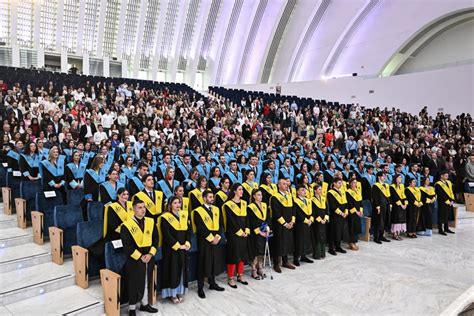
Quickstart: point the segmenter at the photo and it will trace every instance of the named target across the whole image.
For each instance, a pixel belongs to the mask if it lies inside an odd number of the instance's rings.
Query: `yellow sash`
[[[327,197],[328,187],[328,183],[324,182],[323,181],[320,185],[322,188],[322,197],[326,198]],[[314,192],[314,186],[315,188],[316,183],[313,183],[312,186]]]
[[[161,214],[162,211],[161,206],[162,206],[163,194],[161,191],[154,190],[155,200],[156,201],[152,201],[148,194],[142,191],[138,192],[134,197],[138,198],[145,203],[147,210],[153,215],[157,215]]]
[[[287,194],[287,197],[283,196],[280,192],[275,192],[273,195],[273,197],[277,198],[281,204],[285,207],[292,207],[293,205],[293,200],[291,196],[291,194]]]
[[[195,220],[194,219],[196,215],[194,213],[198,213],[208,230],[213,231],[218,231],[219,229],[219,213],[220,213],[218,208],[214,206],[211,206],[212,218],[210,216],[206,210],[205,211],[204,207],[201,206],[197,208],[191,213],[192,227],[194,232],[196,232]]]
[[[182,201],[182,205],[181,209],[184,211],[189,212],[189,198],[183,197]]]
[[[179,220],[170,212],[163,213],[158,219],[157,225],[159,236],[159,247],[163,246],[162,245],[162,238],[161,223],[163,217],[176,231],[186,231],[188,228],[188,212],[186,211],[180,211],[179,214]]]
[[[346,192],[350,194],[354,199],[357,202],[362,201],[362,192],[357,188],[355,191],[351,189],[348,189]]]
[[[438,181],[436,184],[440,186],[446,193],[451,200],[455,200],[454,195],[452,188],[452,184],[448,179],[447,181],[447,185],[442,181]]]
[[[242,185],[245,190],[247,191],[250,196],[251,196],[252,192],[253,189],[257,189],[258,188],[258,184],[256,182],[252,182],[252,185],[250,185],[246,182],[245,181]]]
[[[420,187],[419,189],[427,194],[431,196],[434,196],[436,194],[435,189],[435,188],[431,186],[426,187],[422,186],[424,187]]]
[[[107,236],[108,220],[108,213],[111,209],[115,212],[122,222],[122,224],[116,228],[115,232],[120,233],[121,226],[122,226],[124,222],[133,217],[134,214],[133,209],[132,203],[131,201],[127,201],[126,205],[127,209],[125,210],[119,202],[117,202],[111,203],[105,206],[104,221],[103,233],[103,237]]]
[[[416,203],[417,202],[421,202],[421,192],[419,188],[417,187],[408,187],[408,190],[410,190],[410,192],[414,195]]]
[[[347,203],[347,200],[345,192],[341,190],[341,193],[339,193],[335,190],[331,189],[328,193],[329,193],[336,199],[338,203],[342,205]]]
[[[393,187],[400,199],[406,199],[405,190],[405,186],[402,184],[400,184],[398,188],[396,184],[392,184],[391,186]]]
[[[263,184],[259,187],[263,189],[271,195],[272,195],[276,192],[276,188],[274,184],[271,184],[271,186],[265,185]]]
[[[320,199],[319,199],[315,197],[313,197],[312,201],[315,203],[318,208],[322,209],[326,209],[326,198],[322,196],[321,197]]]
[[[380,190],[385,196],[385,197],[389,198],[390,196],[390,190],[388,185],[386,184],[382,184],[378,182],[377,181],[374,185],[378,187]]]
[[[243,200],[241,200],[240,204],[240,208],[233,200],[229,200],[222,206],[228,206],[232,212],[238,216],[244,217],[247,216],[247,203]]]
[[[154,220],[151,218],[145,217],[144,231],[141,230],[136,221],[132,218],[128,219],[124,224],[124,225],[128,230],[132,236],[138,248],[147,247],[152,246],[152,237]]]
[[[225,202],[227,201],[228,195],[223,191],[221,190],[217,192],[216,195],[218,196]]]
[[[254,203],[249,204],[248,207],[249,208],[250,208],[259,220],[265,221],[267,216],[267,207],[266,203],[262,202],[261,203],[261,209]]]
[[[311,216],[312,214],[312,209],[311,200],[306,198],[304,203],[300,198],[297,198],[294,200],[296,204],[306,215]]]
[[[201,190],[198,188],[195,189],[189,192],[189,196],[190,198],[192,194],[193,195],[197,198],[201,205],[204,204],[204,200],[203,199]]]

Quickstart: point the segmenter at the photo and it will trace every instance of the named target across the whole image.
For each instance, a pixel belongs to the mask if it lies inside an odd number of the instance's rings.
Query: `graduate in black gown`
[[[343,184],[342,178],[336,177],[333,179],[332,186],[333,188],[328,191],[328,206],[330,218],[329,227],[329,253],[333,255],[337,255],[336,251],[337,252],[342,253],[347,253],[341,246],[341,241],[342,241],[349,211],[348,208],[346,194],[342,188],[342,182]]]
[[[446,235],[446,233],[450,233],[454,234],[454,232],[449,229],[449,219],[453,212],[453,205],[455,201],[453,190],[453,186],[449,178],[449,173],[447,170],[443,170],[440,174],[440,180],[435,185],[435,189],[438,201],[438,230],[441,235]]]
[[[100,155],[96,155],[93,160],[90,168],[86,170],[84,177],[84,202],[97,201],[99,200],[99,187],[101,183],[105,181],[105,175],[107,174],[102,171],[104,167],[104,158]]]
[[[43,191],[55,191],[57,196],[62,196],[64,202],[66,205],[66,182],[64,179],[65,156],[59,154],[58,146],[51,147],[48,155],[48,159],[41,161],[41,167],[43,186]]]
[[[385,182],[385,174],[382,172],[378,172],[376,176],[378,181],[372,186],[372,203],[373,207],[372,214],[372,222],[374,238],[374,243],[381,244],[383,240],[383,242],[391,242],[386,238],[384,236],[384,231],[385,217],[388,216],[391,205],[390,196],[390,188]]]
[[[255,172],[251,169],[249,169],[244,172],[244,176],[246,180],[242,184],[244,190],[242,199],[248,203],[246,204],[249,204],[251,199],[251,195],[253,190],[258,188],[258,185],[256,181],[255,183]]]
[[[133,217],[133,209],[132,202],[128,201],[129,197],[129,193],[127,189],[122,187],[117,192],[117,201],[108,204],[104,206],[104,223],[103,236],[106,242],[108,241],[120,239],[120,231],[122,226],[124,222]]]
[[[351,178],[348,184],[348,188],[346,192],[346,198],[347,196],[349,214],[347,218],[348,223],[349,239],[349,249],[357,251],[359,249],[356,244],[358,240],[358,234],[362,233],[361,224],[361,219],[363,215],[362,196],[362,192],[356,178]]]
[[[156,221],[158,217],[162,212],[164,208],[164,202],[165,204],[163,192],[154,189],[154,177],[151,173],[143,177],[144,189],[133,196],[133,201],[137,199],[142,200],[145,204],[147,217],[153,218]]]
[[[293,199],[294,203],[293,206],[296,220],[295,223],[295,240],[294,263],[295,266],[299,266],[300,262],[313,263],[306,255],[312,251],[312,229],[311,227],[314,222],[312,203],[311,199],[306,197],[306,188],[303,184],[299,184],[296,189],[296,198]]]
[[[265,253],[265,247],[267,238],[271,231],[271,221],[267,204],[262,201],[263,197],[261,189],[253,189],[252,194],[251,202],[247,207],[247,212],[249,219],[249,226],[251,231],[250,236],[250,242],[251,274],[252,278],[259,280],[263,279],[265,275],[263,271],[263,260]]]
[[[417,238],[416,232],[417,224],[419,220],[421,207],[423,204],[421,200],[421,193],[420,189],[416,186],[418,181],[414,178],[407,178],[408,187],[406,188],[405,192],[407,199],[408,203],[407,212],[407,236],[410,238]]]
[[[431,186],[430,187],[431,181],[429,177],[426,177],[422,179],[422,185],[420,188],[422,196],[422,200],[423,204],[421,211],[421,217],[423,218],[423,222],[424,226],[422,227],[417,227],[417,232],[420,233],[423,228],[424,232],[424,236],[432,236],[432,218],[434,206],[436,199],[436,195],[435,188]]]
[[[276,184],[272,183],[272,178],[271,174],[267,173],[263,173],[261,177],[261,179],[260,184],[261,182],[260,189],[262,190],[262,194],[263,196],[262,201],[268,205],[269,205],[270,202],[270,198],[278,191]]]
[[[406,222],[407,216],[406,216],[408,204],[406,197],[404,184],[402,182],[403,179],[401,174],[397,174],[392,178],[393,183],[390,188],[391,194],[391,202],[392,206],[391,219],[391,228],[392,238],[395,240],[402,240],[400,234],[406,232]]]
[[[88,160],[84,158],[84,161],[81,161],[81,153],[75,150],[72,155],[72,161],[66,165],[65,171],[65,175],[66,181],[68,185],[68,189],[72,189],[73,190],[78,189],[82,189],[84,186],[84,178]]]
[[[312,200],[313,204],[313,216],[316,220],[312,226],[313,240],[314,243],[313,248],[313,258],[319,260],[325,258],[326,254],[326,237],[327,235],[326,228],[328,225],[329,220],[329,216],[327,208],[327,203],[326,199],[323,195],[323,189],[319,184],[315,184],[313,188],[314,196]]]
[[[117,193],[119,189],[124,187],[123,183],[118,182],[119,178],[119,174],[117,170],[110,169],[107,176],[109,180],[100,184],[99,189],[100,194],[99,199],[104,205],[108,203],[116,201],[117,197]]]
[[[272,253],[274,264],[273,268],[275,272],[280,273],[282,272],[281,267],[282,266],[292,270],[296,267],[288,261],[288,255],[293,253],[294,249],[294,231],[293,231],[296,220],[293,205],[293,199],[290,190],[290,180],[282,178],[278,180],[278,191],[274,193],[270,200],[270,209],[272,220],[273,238],[272,236],[271,243]]]
[[[214,195],[211,190],[207,190],[202,194],[204,202],[203,205],[192,211],[191,216],[193,230],[196,234],[198,253],[197,273],[198,295],[200,298],[205,299],[204,286],[204,279],[206,276],[211,290],[224,291],[224,288],[218,286],[215,281],[215,277],[218,273],[217,269],[221,264],[221,257],[219,257],[217,251],[219,242],[221,239],[221,231],[223,227],[223,221],[218,208],[213,205],[214,199]]]
[[[226,259],[227,267],[228,285],[233,288],[237,288],[235,277],[235,273],[237,272],[237,282],[248,286],[248,282],[244,280],[244,260],[248,260],[249,254],[249,241],[250,231],[247,213],[247,204],[242,198],[244,189],[240,183],[234,183],[231,187],[227,202],[223,206],[223,211],[226,215],[225,224],[225,233],[227,241],[226,248]]]
[[[188,285],[187,260],[188,251],[191,247],[190,239],[191,237],[191,227],[189,224],[188,212],[181,209],[181,203],[178,197],[174,196],[169,199],[167,206],[167,211],[162,214],[158,220],[158,224],[160,240],[158,245],[162,247],[162,257],[161,298],[169,298],[175,304],[184,302],[184,295]]]
[[[202,193],[206,190],[208,189],[207,182],[207,180],[205,176],[199,176],[198,180],[197,181],[197,187],[194,189],[190,191],[188,196],[190,200],[190,205],[192,211],[202,205],[204,201],[202,197]]]
[[[148,284],[155,281],[152,278],[155,261],[154,257],[157,250],[156,245],[158,245],[158,232],[154,220],[145,216],[146,212],[145,203],[139,199],[134,199],[133,206],[134,216],[124,223],[120,233],[122,241],[124,253],[126,257],[125,264],[125,272],[124,281],[127,287],[129,304],[129,315],[135,315],[136,304],[141,301],[140,311],[145,311],[153,314],[159,311],[148,303]]]
[[[40,167],[41,159],[39,155],[36,143],[32,142],[25,147],[24,153],[20,155],[19,160],[19,169],[22,176],[22,180],[27,181],[33,182],[37,182],[41,178],[39,169]]]

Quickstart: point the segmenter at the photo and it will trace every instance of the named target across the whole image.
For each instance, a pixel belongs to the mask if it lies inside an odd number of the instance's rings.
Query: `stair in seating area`
[[[47,241],[43,246],[33,243],[32,228],[21,229],[17,227],[17,215],[7,215],[3,213],[3,203],[0,203],[0,315],[66,315],[70,314],[79,315],[104,315],[104,305],[102,301],[102,291],[99,279],[90,282],[90,288],[85,290],[75,285],[75,276],[72,258],[65,258],[63,265],[58,265],[52,262],[50,245]]]

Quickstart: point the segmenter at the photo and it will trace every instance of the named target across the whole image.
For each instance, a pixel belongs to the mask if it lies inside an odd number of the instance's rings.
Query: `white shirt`
[[[107,129],[111,128],[112,125],[114,121],[114,116],[111,114],[104,114],[103,116],[102,114],[101,122],[102,126]]]
[[[108,138],[106,133],[104,132],[97,131],[94,135],[94,142],[97,146],[98,145],[102,142],[101,141]]]

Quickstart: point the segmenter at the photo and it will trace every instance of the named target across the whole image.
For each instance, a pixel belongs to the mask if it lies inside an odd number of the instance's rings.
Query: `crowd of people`
[[[78,85],[52,81],[32,86],[25,77],[18,83],[12,78],[0,78],[1,152],[0,159],[7,172],[24,181],[33,181],[45,191],[54,191],[66,200],[66,190],[84,190],[83,209],[91,200],[104,203],[104,242],[121,239],[127,257],[124,272],[131,315],[139,302],[141,311],[157,312],[147,301],[147,279],[151,277],[157,250],[162,249],[161,296],[177,304],[183,302],[188,282],[187,252],[191,249],[191,235],[196,234],[198,254],[197,276],[199,297],[205,298],[204,281],[206,277],[210,290],[225,291],[214,279],[225,263],[230,289],[249,284],[245,277],[244,264],[250,263],[250,277],[259,281],[266,277],[263,262],[269,248],[273,260],[273,268],[276,273],[326,258],[326,249],[334,256],[358,249],[358,239],[363,230],[363,217],[370,216],[373,241],[377,244],[422,236],[432,236],[433,217],[442,236],[452,232],[447,224],[453,215],[453,203],[462,201],[462,192],[474,192],[474,158],[472,117],[464,113],[455,117],[441,112],[431,117],[424,107],[419,114],[406,113],[395,109],[365,108],[357,104],[347,105],[304,99],[251,94],[235,103],[233,90],[222,90],[207,97],[188,91],[159,88],[125,80],[116,86],[106,78],[95,78]]]

